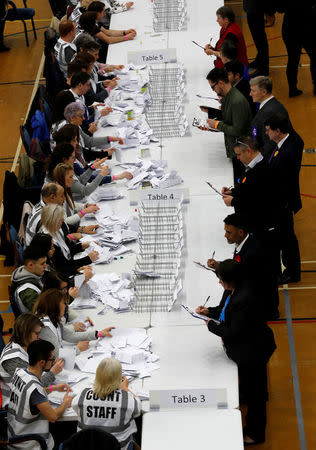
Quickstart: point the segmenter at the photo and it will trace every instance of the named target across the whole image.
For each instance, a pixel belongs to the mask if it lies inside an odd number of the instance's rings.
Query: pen
[[[203,306],[204,308],[206,304],[210,298],[210,296],[208,296]]]
[[[214,250],[212,255],[212,259],[214,259],[215,254],[215,250]]]

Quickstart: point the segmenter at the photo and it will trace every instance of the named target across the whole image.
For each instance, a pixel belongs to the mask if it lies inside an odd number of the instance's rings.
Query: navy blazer
[[[279,149],[274,148],[274,150],[270,151],[266,157],[269,167],[274,176],[278,181],[279,188],[281,193],[284,198],[285,204],[289,209],[295,213],[299,211],[302,207],[301,199],[300,195],[299,174],[301,166],[302,156],[304,146],[304,142],[298,134],[293,130]]]
[[[260,306],[256,299],[256,292],[251,289],[246,283],[236,288],[233,294],[229,291],[224,291],[220,304],[216,307],[208,308],[209,312],[208,316],[218,320],[227,298],[231,293],[231,297],[225,311],[225,321],[218,324],[211,320],[208,324],[209,331],[221,337],[226,350],[227,356],[239,365],[251,365],[259,363],[267,363],[276,348],[274,337],[272,330],[267,326],[258,310]]]
[[[283,105],[274,97],[266,103],[262,108],[258,110],[252,121],[252,131],[253,137],[257,140],[261,153],[265,156],[275,148],[275,143],[269,139],[265,132],[265,121],[275,114],[280,113],[284,115],[288,118],[292,131],[293,129],[287,111]]]

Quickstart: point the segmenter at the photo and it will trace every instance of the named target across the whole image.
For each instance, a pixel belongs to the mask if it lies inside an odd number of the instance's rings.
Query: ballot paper
[[[76,287],[80,288],[84,282],[85,280],[85,275],[83,274],[79,274],[74,277],[74,283],[75,287]]]
[[[64,368],[67,370],[72,371],[74,367],[75,363],[76,351],[74,348],[64,347],[59,349],[59,358],[63,360],[64,362]]]

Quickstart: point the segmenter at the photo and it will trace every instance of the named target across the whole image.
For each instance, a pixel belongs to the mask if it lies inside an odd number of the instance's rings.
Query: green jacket
[[[251,110],[248,102],[244,95],[240,93],[238,89],[234,87],[232,87],[226,96],[224,96],[221,103],[222,119],[216,128],[224,133],[225,144],[227,157],[232,158],[236,155],[235,154],[233,149],[236,139],[242,136],[250,134],[252,117]]]

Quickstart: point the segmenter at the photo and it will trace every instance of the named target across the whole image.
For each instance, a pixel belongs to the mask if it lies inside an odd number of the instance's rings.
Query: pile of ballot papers
[[[98,340],[95,346],[91,346],[88,351],[82,353],[75,358],[75,365],[82,372],[95,374],[99,363],[105,358],[113,357],[121,362],[123,375],[130,379],[135,377],[142,378],[150,377],[153,371],[159,369],[159,365],[155,363],[159,360],[158,355],[151,353],[150,349],[152,341],[152,338],[146,334],[146,330],[141,328],[117,328],[111,331],[113,338],[104,337]]]
[[[79,309],[96,308],[99,301],[105,306],[100,310],[99,314],[105,314],[108,309],[111,309],[119,313],[130,311],[134,298],[134,290],[132,287],[130,279],[126,276],[121,276],[115,273],[106,273],[104,274],[96,274],[85,284],[79,289],[79,295],[71,304],[71,309]]]
[[[112,207],[106,203],[99,203],[99,210],[94,214],[86,215],[81,222],[83,226],[96,223],[100,226],[96,230],[96,234],[90,235],[85,235],[80,241],[81,243],[88,242],[90,243],[89,247],[83,252],[73,257],[76,259],[87,255],[93,250],[98,251],[99,257],[93,264],[109,263],[115,257],[116,257],[133,250],[123,245],[138,239],[138,231],[139,227],[137,218],[133,217],[127,213],[115,213]]]
[[[133,174],[133,178],[126,183],[127,188],[130,190],[139,188],[143,182],[148,181],[151,183],[152,187],[161,188],[165,188],[179,184],[183,182],[183,180],[176,171],[165,173],[165,169],[167,164],[166,161],[160,160],[161,161],[156,160],[142,159],[136,158],[135,162],[128,162],[120,163],[119,166],[125,169],[129,172]]]

